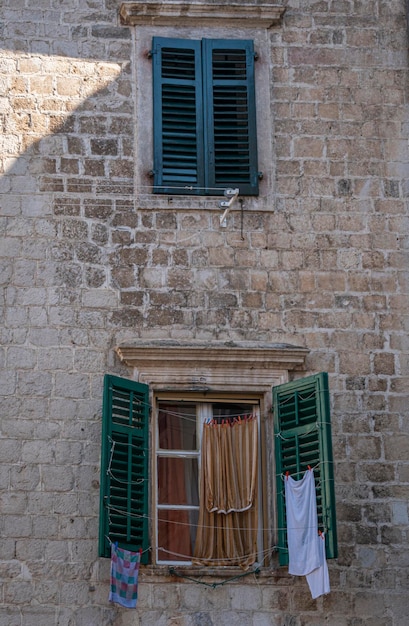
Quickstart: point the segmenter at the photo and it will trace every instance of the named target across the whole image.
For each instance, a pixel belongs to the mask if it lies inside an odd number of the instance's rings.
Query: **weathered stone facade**
[[[226,229],[220,228],[218,203],[208,200],[199,208],[173,208],[172,202],[141,209],[134,195],[135,137],[136,120],[134,66],[132,28],[119,25],[119,0],[4,0],[2,8],[2,50],[0,54],[1,176],[1,271],[2,283],[0,471],[0,626],[210,625],[343,626],[406,626],[409,620],[408,549],[409,439],[408,432],[408,232],[409,165],[408,38],[404,0],[289,0],[282,22],[268,31],[272,47],[272,129],[274,162],[270,210],[231,211]],[[139,339],[289,343],[309,348],[306,374],[326,370],[330,375],[340,558],[330,562],[332,594],[312,602],[305,582],[276,569],[213,588],[149,572],[142,573],[137,611],[127,611],[108,604],[108,561],[97,557],[102,378],[106,372],[132,377],[132,373],[118,360],[113,348]]]

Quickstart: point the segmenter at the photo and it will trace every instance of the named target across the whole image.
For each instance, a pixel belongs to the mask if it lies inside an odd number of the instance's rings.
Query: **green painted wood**
[[[149,487],[148,478],[149,412],[149,389],[147,385],[106,374],[104,381],[104,390],[102,424],[100,516],[99,555],[110,557],[110,541],[117,542],[123,548],[136,551],[142,548],[143,552],[149,548],[148,523],[148,503]],[[144,552],[141,562],[147,562],[148,552]]]
[[[154,149],[154,189],[155,193],[178,194],[193,194],[200,195],[204,192],[196,188],[204,188],[204,171],[203,128],[201,42],[193,40],[184,40],[157,37],[153,39],[153,115]],[[195,187],[195,191],[185,187]]]
[[[205,151],[207,156],[206,185],[210,188],[214,187],[218,188],[239,187],[239,195],[258,195],[258,175],[254,64],[254,49],[252,40],[211,40],[202,41],[205,86],[203,91],[205,100],[205,116],[207,132],[205,138]]]
[[[335,558],[337,554],[337,540],[334,483],[328,378],[325,372],[316,375],[274,387],[273,398],[276,466],[276,477],[279,559],[281,565],[288,564],[286,521],[283,477],[287,472],[299,480],[310,465],[314,470],[317,496],[318,528],[326,533],[326,550],[327,558]]]
[[[185,40],[154,37],[152,47],[153,67],[154,167],[154,192],[167,194],[220,195],[219,189],[238,187],[240,195],[258,195],[258,181],[257,146],[253,42],[249,40]]]

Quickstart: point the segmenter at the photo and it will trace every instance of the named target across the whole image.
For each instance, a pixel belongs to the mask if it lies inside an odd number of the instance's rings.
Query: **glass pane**
[[[182,450],[197,450],[196,421],[196,404],[192,403],[162,402],[159,405],[158,425],[159,431],[159,449]]]
[[[197,458],[189,459],[158,457],[158,500],[159,504],[185,505],[191,505],[198,506],[199,502],[198,491],[198,462]]]
[[[193,553],[196,535],[196,531],[198,522],[198,511],[162,510],[158,510],[158,559],[164,561],[187,561],[191,560]]]
[[[248,416],[253,414],[253,405],[248,404],[236,403],[215,403],[212,405],[213,411],[213,419],[219,422],[223,420],[234,420],[234,418]]]

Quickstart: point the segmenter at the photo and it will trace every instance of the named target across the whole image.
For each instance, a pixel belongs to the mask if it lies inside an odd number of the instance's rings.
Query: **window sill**
[[[199,583],[215,587],[228,582],[238,582],[243,578],[248,583],[256,583],[261,579],[271,579],[275,581],[283,579],[291,579],[287,567],[262,567],[256,568],[250,567],[248,571],[238,567],[214,567],[162,565],[141,565],[139,572],[139,579],[145,582],[164,582],[164,578],[168,582]]]
[[[225,199],[221,190],[220,196],[209,196],[177,195],[145,194],[136,194],[135,199],[135,206],[136,210],[153,209],[157,210],[170,209],[178,209],[191,210],[206,209],[220,212],[224,212],[219,206],[219,201]],[[259,196],[255,197],[239,195],[238,200],[232,208],[230,212],[243,210],[248,211],[267,211],[271,212],[273,208],[273,197]]]

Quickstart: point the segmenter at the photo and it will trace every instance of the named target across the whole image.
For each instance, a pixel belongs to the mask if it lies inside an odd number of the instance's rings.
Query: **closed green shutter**
[[[149,543],[148,534],[148,454],[149,398],[147,385],[109,375],[104,380],[101,475],[100,529],[99,552],[100,556],[110,556],[110,542],[118,542],[120,547],[135,551],[143,549],[142,563],[147,561]]]
[[[154,139],[154,189],[155,193],[180,194],[203,194],[204,181],[203,150],[203,121],[202,68],[201,64],[200,41],[162,38],[155,37],[153,41],[153,109]]]
[[[280,564],[287,564],[288,560],[284,486],[286,471],[297,480],[301,479],[308,466],[314,469],[317,498],[318,520],[319,530],[326,532],[326,558],[336,558],[337,552],[334,483],[329,401],[328,377],[325,372],[273,388],[273,399],[276,463],[277,487],[278,542]]]
[[[254,53],[253,42],[249,40],[222,41],[218,40],[203,40],[205,116],[206,120],[205,151],[207,163],[206,184],[209,188],[219,188],[238,187],[240,195],[258,195],[257,141],[254,74]]]
[[[222,195],[220,190],[237,186],[240,195],[258,195],[257,145],[253,42],[249,40],[184,40],[154,37],[152,50],[153,70],[154,189],[155,193],[206,195]]]

